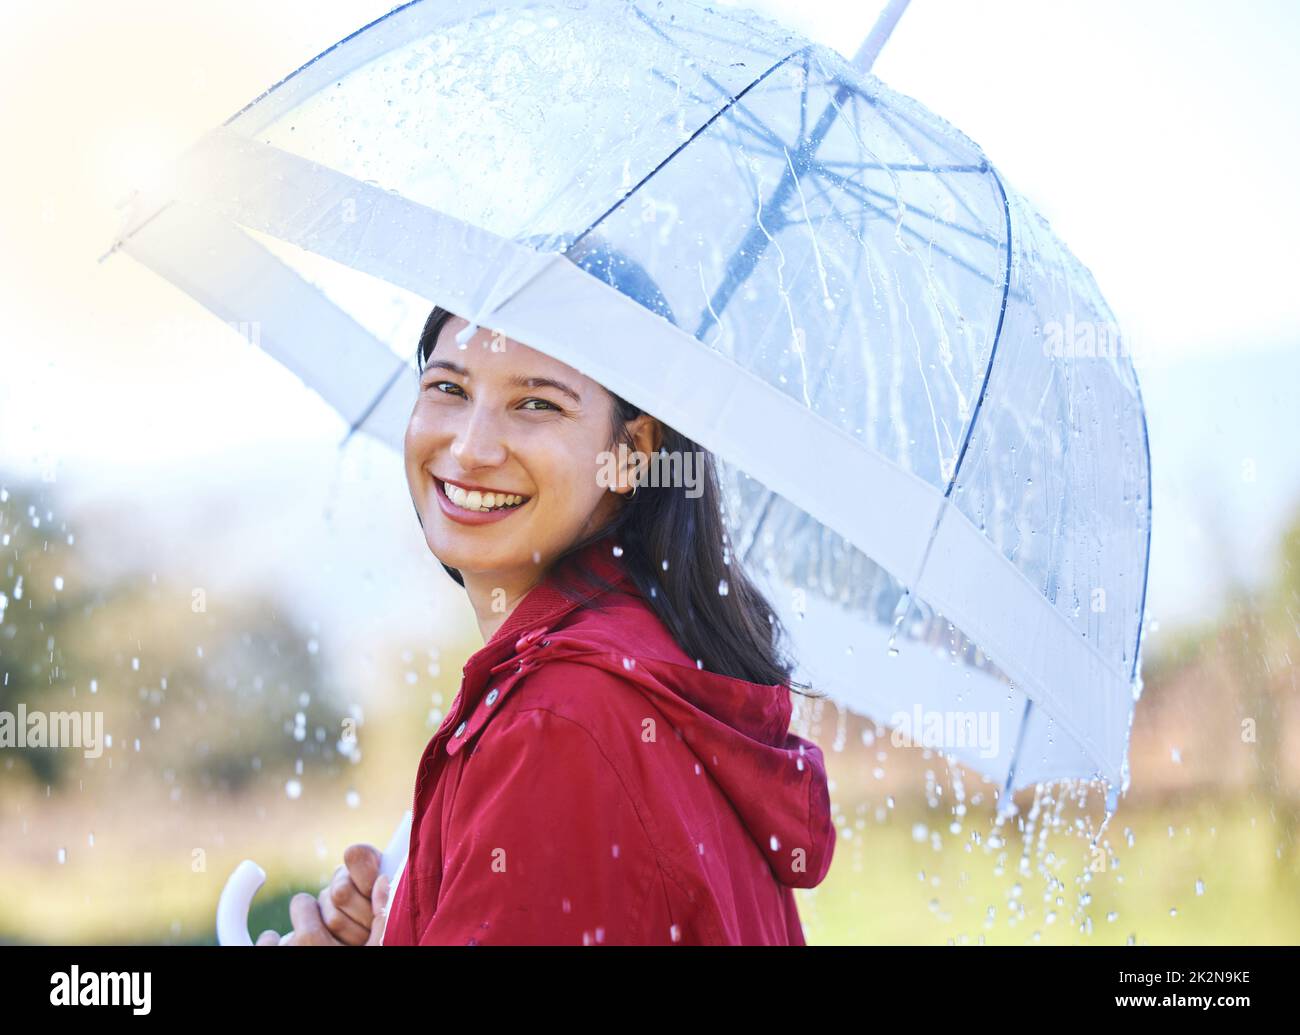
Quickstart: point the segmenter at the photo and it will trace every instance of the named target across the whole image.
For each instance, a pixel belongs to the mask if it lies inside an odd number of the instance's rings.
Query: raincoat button
[[[485,702],[486,706],[489,707],[494,703],[498,696],[499,692],[498,688],[494,688],[486,695]]]
[[[467,721],[462,721],[457,728],[454,734],[454,737],[458,738],[462,735],[465,730],[467,725]]]

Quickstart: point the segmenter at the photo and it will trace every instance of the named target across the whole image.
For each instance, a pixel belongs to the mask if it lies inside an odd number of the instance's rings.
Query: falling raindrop
[[[67,850],[63,847],[59,847],[57,854],[57,860],[59,864],[65,864],[67,859]]]
[[[612,549],[613,556],[618,557],[622,557],[624,552],[622,546],[615,545]]]
[[[291,799],[296,800],[300,798],[302,791],[302,782],[296,779],[291,779],[286,783],[285,788],[287,796]]]
[[[727,596],[729,592],[729,587],[726,579],[720,579],[718,586],[718,594],[721,596]]]
[[[56,576],[53,581],[54,587],[56,591],[61,591],[64,586],[64,581],[62,576]]]
[[[772,851],[778,851],[780,847],[779,841],[777,837],[773,834],[770,839],[770,847]]]
[[[361,800],[361,796],[355,789],[351,789],[346,793],[345,801],[349,808],[355,809],[359,807]]]
[[[1202,879],[1198,878],[1195,883],[1196,894],[1199,896],[1204,894],[1204,883]]]

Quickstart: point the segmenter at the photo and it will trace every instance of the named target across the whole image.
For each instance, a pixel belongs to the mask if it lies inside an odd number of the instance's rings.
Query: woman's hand
[[[389,878],[378,875],[380,852],[369,844],[354,844],[345,849],[344,859],[330,883],[316,898],[305,892],[294,896],[290,903],[290,915],[294,930],[282,937],[272,930],[264,931],[257,940],[256,945],[380,945],[383,932],[388,904]]]

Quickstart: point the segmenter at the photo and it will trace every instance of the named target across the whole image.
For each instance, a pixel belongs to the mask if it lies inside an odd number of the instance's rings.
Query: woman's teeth
[[[488,511],[498,509],[508,509],[521,504],[527,497],[488,492],[484,493],[477,490],[468,491],[450,483],[444,482],[443,487],[446,494],[454,503],[465,509],[479,511]]]

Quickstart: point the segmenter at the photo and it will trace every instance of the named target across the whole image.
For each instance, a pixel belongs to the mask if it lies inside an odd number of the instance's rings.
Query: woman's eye
[[[444,394],[464,394],[460,386],[454,382],[444,381],[431,381],[427,387],[433,388]],[[447,391],[443,386],[448,386],[455,391]]]
[[[538,407],[529,407],[528,403],[540,403],[542,408],[558,411],[560,408],[547,400],[534,397],[524,401],[523,407],[536,410]]]

